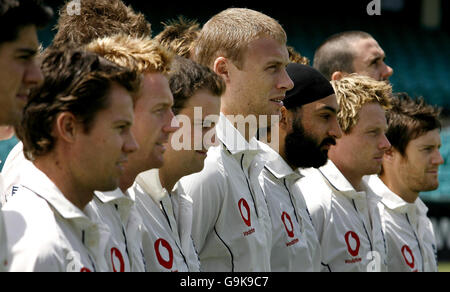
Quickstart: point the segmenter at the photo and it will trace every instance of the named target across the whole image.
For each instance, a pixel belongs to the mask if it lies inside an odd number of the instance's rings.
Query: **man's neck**
[[[56,186],[66,198],[70,202],[81,210],[83,210],[86,206],[93,198],[94,193],[93,190],[88,190],[84,188],[80,183],[75,182],[69,170],[62,165],[66,165],[57,159],[48,155],[44,157],[38,158],[33,162],[36,167],[40,170],[47,175],[47,176]]]
[[[192,173],[180,173],[179,168],[177,169],[171,169],[170,165],[176,165],[174,164],[165,163],[164,166],[159,169],[159,179],[162,186],[170,193],[175,185],[181,178],[190,174]]]
[[[337,162],[333,161],[333,162],[342,174],[357,192],[365,191],[362,185],[362,179],[364,175],[361,174],[356,172],[354,168],[348,167]]]
[[[254,137],[255,137],[258,131],[258,123],[259,123],[257,115],[252,115],[246,116],[240,113],[235,113],[234,111],[230,111],[222,108],[221,112],[228,120],[233,126],[244,138],[248,142]]]
[[[379,176],[379,177],[388,188],[395,194],[401,198],[408,203],[415,203],[415,202],[419,196],[419,193],[411,190],[397,181],[393,176],[387,175],[385,171],[383,174]]]

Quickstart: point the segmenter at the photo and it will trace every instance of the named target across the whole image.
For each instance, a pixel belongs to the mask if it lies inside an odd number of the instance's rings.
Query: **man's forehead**
[[[289,62],[289,55],[286,44],[284,44],[279,41],[272,38],[266,37],[261,37],[252,41],[251,41],[247,47],[246,58],[256,58],[266,63],[273,62],[279,62],[287,65]]]

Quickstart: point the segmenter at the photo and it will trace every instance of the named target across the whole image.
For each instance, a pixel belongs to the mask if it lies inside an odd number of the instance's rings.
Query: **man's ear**
[[[213,69],[215,73],[219,75],[224,79],[226,83],[228,83],[230,79],[229,72],[229,61],[227,58],[223,57],[218,57],[214,62]]]
[[[344,77],[345,77],[346,74],[344,72],[340,71],[335,71],[331,76],[331,80],[334,81],[342,79]]]
[[[81,125],[78,123],[76,118],[72,113],[68,112],[60,112],[57,117],[54,130],[60,140],[65,141],[69,143],[74,143],[75,139],[78,129]]]
[[[292,128],[293,116],[292,112],[283,106],[280,110],[280,120],[279,125],[280,123],[280,128],[286,132],[287,132]]]
[[[397,151],[392,147],[390,148],[389,149],[385,151],[383,158],[383,160],[389,163],[392,163],[394,161],[395,157],[395,155]]]

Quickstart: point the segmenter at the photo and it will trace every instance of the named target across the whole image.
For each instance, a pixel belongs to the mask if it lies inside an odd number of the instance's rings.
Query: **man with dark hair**
[[[360,31],[348,31],[333,35],[326,40],[316,51],[314,57],[314,67],[322,73],[329,80],[338,80],[347,75],[352,73],[356,73],[374,78],[376,80],[387,80],[393,73],[393,69],[385,64],[385,53],[374,38],[368,33]]]
[[[440,132],[441,124],[438,118],[440,113],[439,109],[425,103],[423,99],[413,99],[403,93],[393,100],[393,107],[387,114],[388,129],[386,135],[392,146],[384,155],[382,173],[378,176],[374,175],[368,178],[369,185],[378,195],[382,196],[382,201],[378,204],[382,219],[388,247],[388,271],[403,272],[417,271],[428,272],[437,272],[436,241],[432,225],[427,215],[428,209],[419,197],[419,192],[435,190],[439,187],[438,174],[439,167],[444,161],[439,151],[441,144]]]
[[[0,115],[0,125],[16,125],[20,122],[22,110],[26,103],[31,89],[41,82],[42,78],[36,58],[39,51],[39,44],[37,36],[37,29],[43,27],[50,21],[52,14],[51,9],[44,6],[39,1],[27,0],[0,0],[0,25],[3,29],[0,38],[0,107],[3,111]]]
[[[176,20],[172,20],[167,23],[164,23],[164,28],[154,39],[158,42],[164,47],[175,53],[180,56],[187,58],[191,57],[194,42],[197,38],[200,32],[201,28],[198,22],[194,20],[190,20],[181,16]]]
[[[0,27],[2,27],[2,32],[0,35],[0,126],[4,126],[11,127],[19,124],[22,116],[22,110],[26,103],[31,89],[37,85],[42,81],[42,75],[36,60],[39,49],[39,45],[36,30],[46,25],[50,20],[52,16],[52,10],[44,5],[39,1],[27,0],[0,0]],[[0,211],[0,271],[6,270],[9,263],[7,256],[7,246],[2,217],[2,213]],[[0,193],[3,193],[3,180],[0,174]],[[6,138],[0,136],[0,140]],[[11,133],[8,129],[6,132]]]
[[[174,111],[183,126],[169,136],[170,142],[164,155],[164,163],[161,168],[149,170],[139,174],[134,185],[129,191],[136,200],[136,205],[147,230],[143,241],[147,243],[144,247],[149,271],[187,271],[192,272],[201,271],[197,253],[194,247],[191,235],[192,219],[192,199],[185,194],[180,184],[176,184],[180,178],[202,170],[208,148],[213,141],[208,141],[208,134],[213,130],[215,121],[218,117],[220,109],[220,97],[225,90],[225,84],[221,77],[208,68],[187,59],[179,57],[175,61],[171,68],[170,87],[174,97]],[[161,256],[167,249],[173,256],[167,261]]]
[[[94,196],[94,190],[109,191],[118,187],[121,174],[128,155],[138,148],[130,129],[133,122],[133,96],[139,88],[140,80],[136,73],[118,66],[94,54],[67,50],[48,50],[41,66],[45,81],[33,94],[25,109],[22,124],[18,131],[18,136],[23,142],[25,155],[32,162],[23,166],[21,179],[16,193],[3,208],[6,228],[12,255],[10,271],[107,271],[107,265],[104,255],[104,245],[109,239],[109,231],[103,227],[88,204]]]
[[[55,47],[72,46],[78,47],[82,45],[86,45],[96,39],[111,36],[120,33],[133,37],[151,37],[151,26],[142,13],[136,13],[131,6],[127,6],[120,0],[82,0],[77,13],[71,13],[70,5],[72,1],[67,1],[60,11],[60,16],[56,27],[57,31],[51,45]]]
[[[267,161],[260,177],[260,182],[266,197],[272,221],[272,233],[271,270],[275,272],[301,272],[312,271],[319,272],[321,268],[321,259],[320,244],[302,193],[296,183],[303,178],[297,169],[309,167],[320,167],[326,163],[329,146],[336,144],[335,140],[341,137],[341,131],[336,117],[338,109],[338,105],[333,88],[328,80],[316,70],[311,67],[299,64],[288,64],[287,71],[294,84],[294,88],[287,92],[281,112],[281,117],[279,125],[279,150],[275,142],[275,131],[271,132],[271,148],[267,147],[265,157]]]

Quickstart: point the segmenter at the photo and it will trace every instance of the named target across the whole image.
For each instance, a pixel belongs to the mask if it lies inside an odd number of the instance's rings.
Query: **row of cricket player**
[[[136,37],[130,32],[84,41],[60,32],[65,28],[73,34],[86,25],[59,21],[59,30],[52,45],[43,52],[41,66],[43,82],[34,89],[24,110],[20,128],[16,128],[20,143],[10,152],[3,171],[0,271],[105,271],[124,272],[164,271],[209,272],[328,271],[364,272],[381,271],[437,271],[437,251],[433,227],[427,215],[428,209],[419,197],[419,192],[438,188],[438,167],[442,164],[439,109],[404,94],[394,94],[388,79],[394,71],[384,63],[384,51],[368,33],[346,32],[330,37],[316,52],[313,67],[295,61],[295,52],[287,48],[287,37],[281,25],[271,17],[250,9],[232,8],[216,14],[201,28],[197,27],[195,40],[183,58],[177,48],[162,46],[164,38]],[[118,155],[113,150],[110,128],[101,128],[114,114],[122,117],[113,130],[129,140]],[[92,109],[101,103],[100,97],[110,100],[97,111]],[[350,68],[345,66],[344,49],[351,58]],[[137,90],[129,80],[133,75],[139,83]],[[106,31],[99,22],[95,27],[96,33]],[[70,41],[79,42],[75,47],[63,47]],[[105,28],[116,27],[104,19]],[[178,32],[177,41],[187,32]],[[92,1],[91,5],[101,5],[101,1]]]

